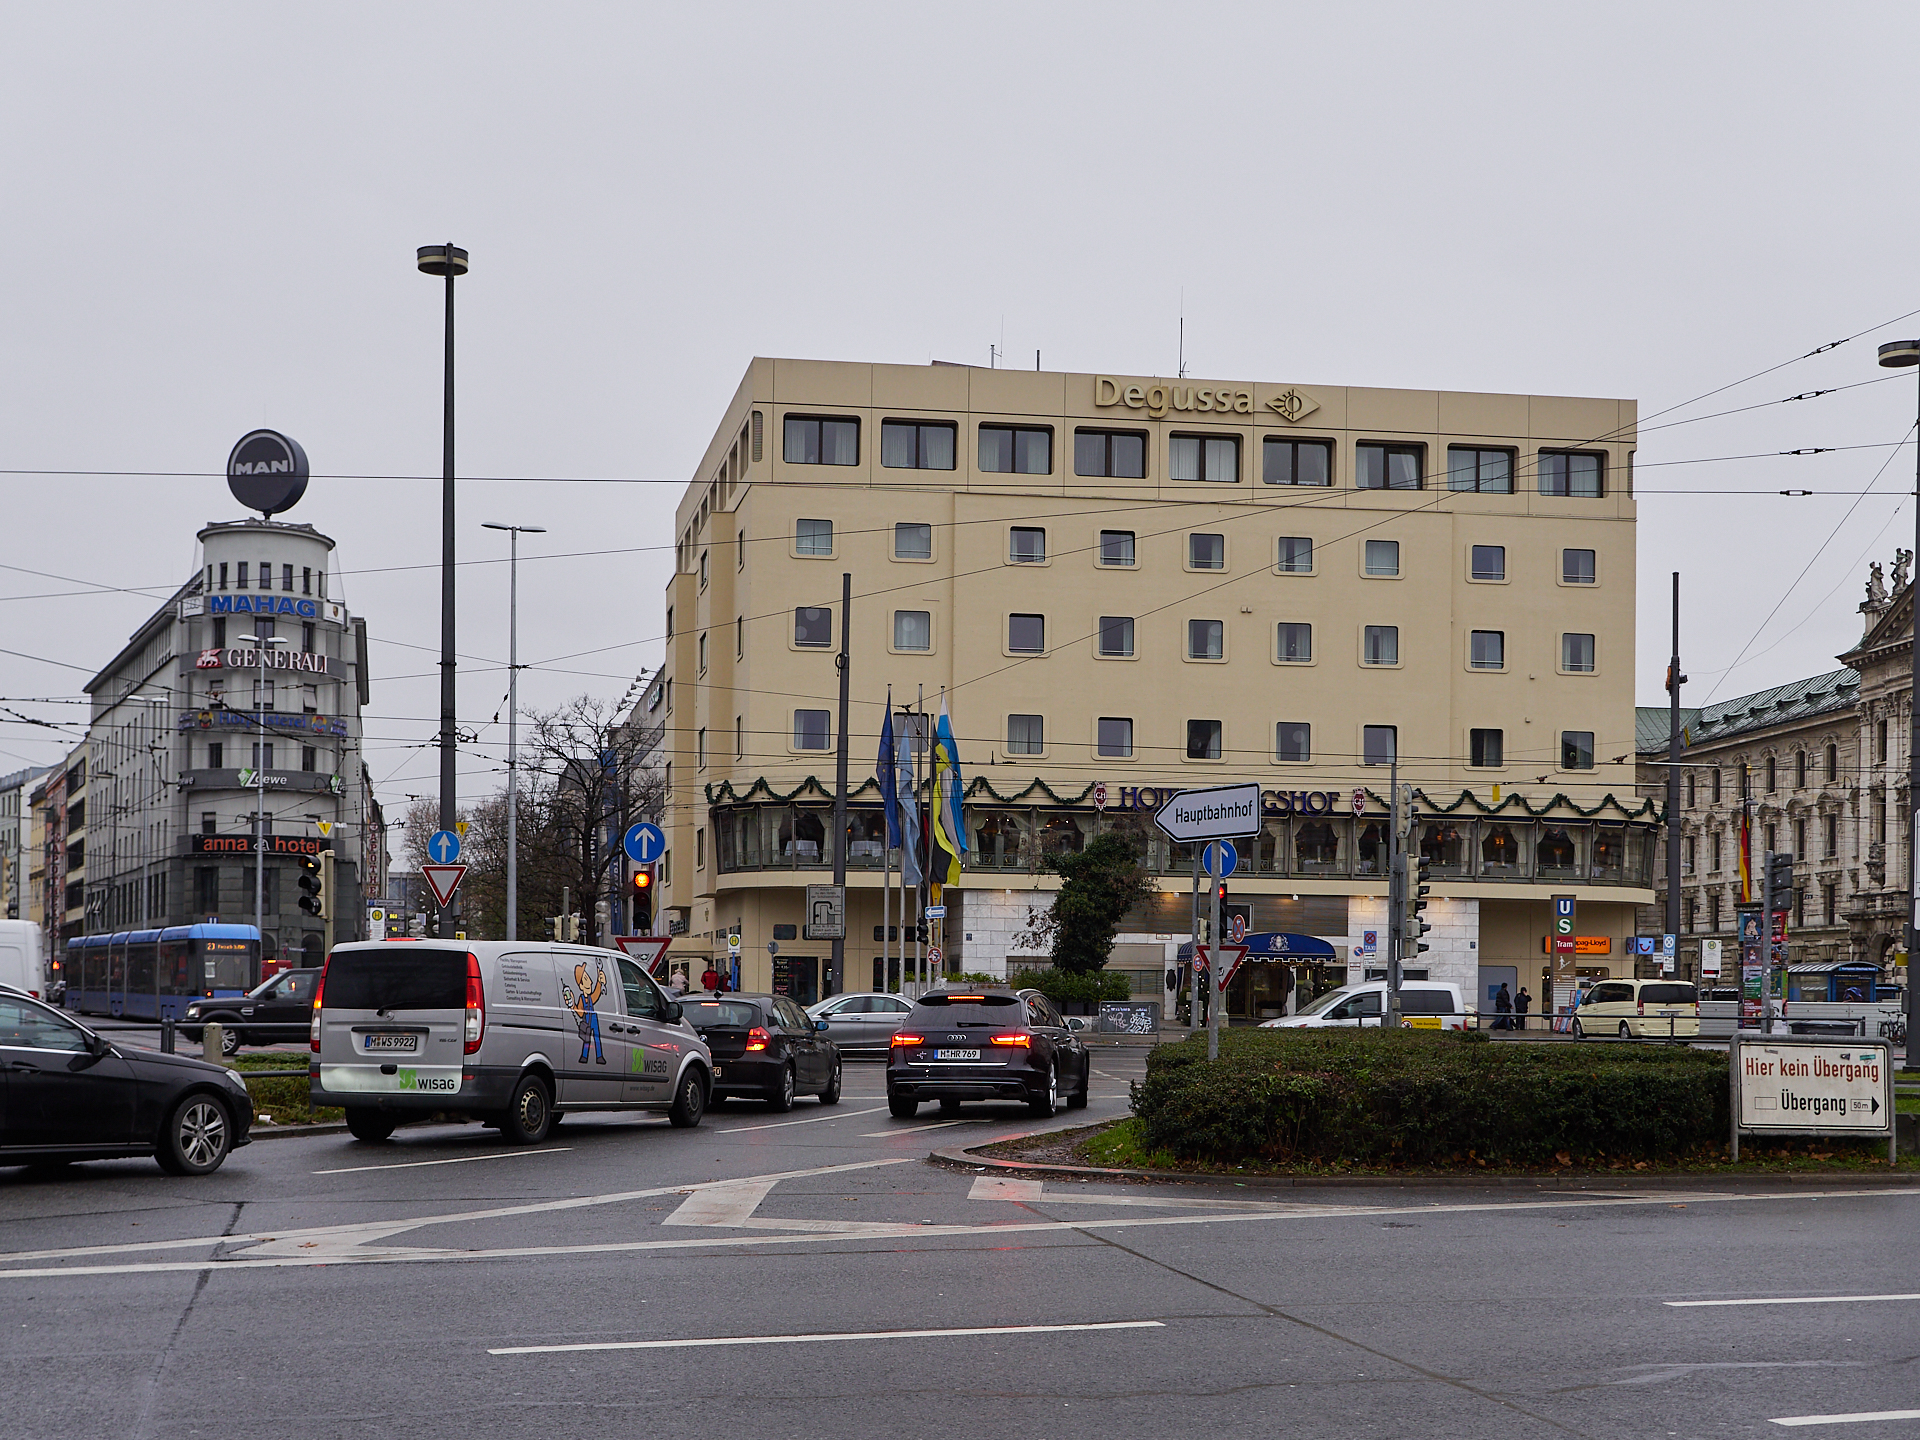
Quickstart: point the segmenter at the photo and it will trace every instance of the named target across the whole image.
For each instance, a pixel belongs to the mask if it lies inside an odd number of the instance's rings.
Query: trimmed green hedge
[[[1491,1043],[1481,1034],[1255,1029],[1223,1033],[1220,1059],[1207,1061],[1203,1036],[1150,1051],[1146,1079],[1132,1088],[1145,1147],[1212,1162],[1268,1161],[1379,1165],[1486,1164],[1546,1165],[1558,1162],[1668,1160],[1724,1146],[1729,1130],[1726,1055],[1668,1046]]]
[[[1014,988],[1031,988],[1039,990],[1055,1003],[1096,1003],[1102,1000],[1128,1000],[1131,995],[1130,981],[1126,975],[1101,972],[1076,974],[1049,967],[1044,969],[1015,971],[1007,983]]]

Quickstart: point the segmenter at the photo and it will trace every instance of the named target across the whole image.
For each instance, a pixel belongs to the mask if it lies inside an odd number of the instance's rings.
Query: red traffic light
[[[633,877],[633,884],[636,891],[644,892],[653,885],[653,876],[650,870],[643,870],[636,873]]]

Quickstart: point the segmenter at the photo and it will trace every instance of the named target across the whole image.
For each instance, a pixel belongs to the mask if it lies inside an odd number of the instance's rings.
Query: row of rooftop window
[[[976,469],[982,473],[1049,475],[1055,470],[1053,426],[984,423],[977,426]],[[857,417],[787,416],[784,422],[782,455],[787,464],[851,466],[860,464],[860,421]],[[882,420],[880,462],[884,469],[956,470],[959,426],[948,422]],[[1073,431],[1073,474],[1091,478],[1146,479],[1150,436],[1144,431],[1081,427]],[[1175,434],[1168,436],[1165,470],[1170,481],[1231,484],[1242,480],[1241,436],[1234,434]],[[1267,485],[1329,487],[1336,483],[1336,446],[1332,440],[1276,436],[1261,437],[1260,480]],[[1428,487],[1425,444],[1361,440],[1353,448],[1351,489],[1419,490]],[[1520,454],[1514,447],[1448,446],[1444,486],[1453,492],[1514,494]],[[1534,470],[1534,486],[1540,495],[1599,499],[1606,494],[1605,453],[1576,450],[1541,450]]]

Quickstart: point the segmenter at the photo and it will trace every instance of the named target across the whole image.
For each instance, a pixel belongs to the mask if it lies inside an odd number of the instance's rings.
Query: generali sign
[[[262,669],[327,675],[329,657],[319,653],[268,649],[263,657],[259,648],[206,648],[197,653],[196,669]]]
[[[1161,419],[1171,412],[1217,413],[1251,415],[1256,413],[1254,391],[1233,386],[1199,386],[1159,381],[1137,382],[1102,375],[1094,377],[1094,407],[1099,408],[1124,408],[1146,411],[1150,418]],[[1288,423],[1294,423],[1321,407],[1316,400],[1290,387],[1269,398],[1263,406]]]

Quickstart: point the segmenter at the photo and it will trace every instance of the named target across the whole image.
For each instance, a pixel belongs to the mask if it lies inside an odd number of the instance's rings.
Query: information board
[[[1895,1127],[1891,1046],[1885,1041],[1790,1039],[1786,1037],[1735,1037],[1729,1048],[1732,1090],[1735,1158],[1741,1133],[1836,1135],[1892,1139]]]
[[[1101,1001],[1099,1010],[1097,1030],[1102,1033],[1153,1035],[1157,1033],[1161,1008],[1158,1001]]]

